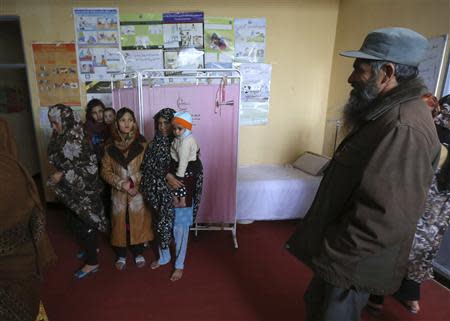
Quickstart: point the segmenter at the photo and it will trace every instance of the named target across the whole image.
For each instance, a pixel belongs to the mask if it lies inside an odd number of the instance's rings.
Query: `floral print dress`
[[[49,180],[48,184],[53,188],[58,198],[85,223],[103,232],[107,232],[107,222],[105,218],[103,205],[101,197],[102,188],[102,184],[99,178],[97,160],[96,156],[89,143],[84,130],[80,122],[75,116],[71,108],[64,105],[56,105],[49,108],[49,120],[62,124],[62,133],[58,134],[54,133],[48,147],[48,154],[49,162],[59,171],[63,173],[62,179],[58,183],[54,184]]]

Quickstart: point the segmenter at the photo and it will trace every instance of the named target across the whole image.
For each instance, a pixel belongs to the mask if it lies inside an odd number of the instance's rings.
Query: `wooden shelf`
[[[0,70],[9,69],[24,69],[26,68],[26,64],[24,63],[8,64],[4,64],[0,63]]]

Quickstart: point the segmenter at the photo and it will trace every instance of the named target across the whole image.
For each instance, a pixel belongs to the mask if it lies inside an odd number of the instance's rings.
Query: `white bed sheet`
[[[319,186],[322,177],[310,175],[295,168],[291,165],[250,165],[238,167],[237,206],[237,220],[281,220],[299,218],[303,217],[306,213],[311,205]]]

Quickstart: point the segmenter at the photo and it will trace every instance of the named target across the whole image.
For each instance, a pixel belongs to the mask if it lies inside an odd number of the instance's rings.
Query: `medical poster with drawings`
[[[164,69],[200,69],[204,68],[204,53],[202,50],[198,50],[194,48],[187,48],[185,49],[172,51],[164,50]],[[178,74],[178,72],[167,72],[168,75]]]
[[[121,71],[123,66],[123,61],[120,55],[120,37],[119,30],[118,9],[114,8],[77,8],[73,9],[75,26],[78,66],[80,77],[83,81],[102,80],[111,80],[110,74]]]
[[[428,39],[429,46],[424,59],[419,66],[419,74],[422,78],[431,93],[437,95],[437,89],[441,77],[445,51],[447,43],[448,35],[443,35],[435,37],[429,38]]]
[[[72,106],[77,106],[81,105],[80,100],[80,92],[76,60],[76,49],[74,43],[33,43],[32,46],[34,58],[35,73],[36,77],[40,106],[49,106],[60,103]]]
[[[161,13],[143,13],[141,14],[121,14],[120,17],[121,42],[122,50],[151,49],[162,49],[164,42],[163,36],[162,15]]]
[[[256,63],[239,63],[234,66],[239,69],[242,77],[241,94],[240,119],[240,125],[259,125],[268,123],[270,88],[272,66],[270,64]]]
[[[160,69],[164,69],[163,54],[163,50],[159,49],[154,49],[152,50],[129,50],[123,51],[124,58],[126,62],[126,70],[137,70]]]
[[[235,33],[235,62],[248,62],[253,63],[264,62],[265,58],[266,28],[266,18],[256,18],[254,19],[235,19],[234,23]]]
[[[204,16],[203,12],[178,12],[174,13],[163,13],[163,26],[164,48],[169,49],[188,48],[193,47],[199,49],[203,49],[204,43],[203,26]]]
[[[216,17],[206,17],[205,22],[205,64],[207,68],[231,68],[234,55],[234,35],[233,20],[232,18]]]
[[[88,102],[92,99],[100,99],[104,103],[106,107],[112,107],[111,81],[91,81],[89,82],[85,82],[84,89],[86,93],[86,101]]]

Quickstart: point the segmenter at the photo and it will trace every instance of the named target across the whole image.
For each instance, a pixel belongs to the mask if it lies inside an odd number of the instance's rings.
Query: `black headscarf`
[[[172,201],[172,192],[167,185],[165,177],[171,161],[170,152],[170,148],[174,137],[172,133],[167,136],[162,135],[158,129],[158,121],[161,117],[170,122],[176,111],[170,108],[164,108],[157,113],[154,117],[155,125],[155,133],[154,138],[145,153],[141,167],[142,177],[140,189],[146,200],[150,202],[151,206],[155,209],[156,213],[155,217],[156,219],[155,225],[160,248],[168,248],[172,235],[174,212]]]

